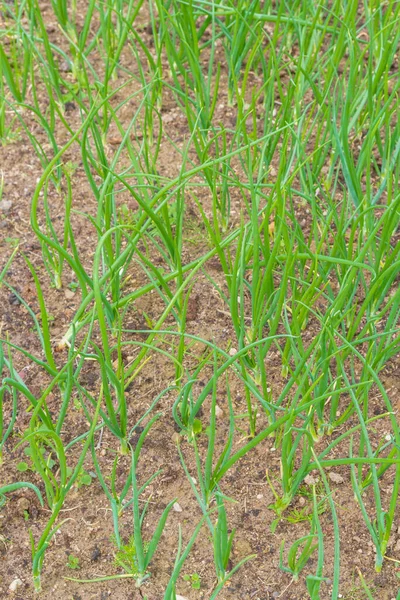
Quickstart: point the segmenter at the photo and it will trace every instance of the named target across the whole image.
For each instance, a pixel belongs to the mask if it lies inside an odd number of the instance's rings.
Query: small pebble
[[[8,200],[4,200],[0,202],[0,211],[7,212],[9,212],[11,209],[13,204],[12,201]]]
[[[91,557],[91,561],[93,562],[97,562],[101,555],[101,550],[97,547],[99,546],[95,546],[92,552]]]
[[[233,356],[237,353],[237,349],[233,347],[229,350],[229,355],[232,357]]]
[[[216,406],[215,413],[217,418],[220,417],[222,417],[224,413],[222,409],[217,405]]]
[[[73,111],[77,108],[76,107],[75,103],[69,101],[64,104],[65,113],[66,112],[68,113]]]
[[[13,293],[12,293],[8,296],[8,300],[11,305],[16,305],[14,306],[21,304],[21,303],[18,297]]]
[[[183,511],[183,510],[179,503],[177,502],[176,501],[173,505],[173,509],[174,511],[179,513]]]
[[[72,68],[70,63],[66,60],[63,60],[59,66],[59,70],[64,73],[68,73],[72,71]]]
[[[9,590],[13,592],[17,590],[17,588],[23,585],[23,582],[18,578],[17,578],[10,584],[9,589]]]

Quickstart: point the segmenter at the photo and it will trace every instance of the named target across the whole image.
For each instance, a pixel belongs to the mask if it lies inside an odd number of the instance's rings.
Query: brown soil
[[[113,527],[109,503],[96,477],[89,486],[74,487],[69,495],[60,520],[64,521],[47,551],[43,571],[43,600],[107,600],[160,600],[176,557],[179,524],[186,543],[202,515],[180,462],[175,442],[176,427],[170,410],[176,397],[171,391],[161,399],[158,408],[162,415],[145,441],[139,464],[139,479],[142,484],[158,469],[163,471],[145,492],[144,497],[150,501],[144,528],[150,533],[168,502],[175,497],[183,512],[171,512],[151,567],[151,578],[138,590],[132,580],[80,584],[64,579],[70,577],[89,579],[122,572],[114,564]],[[254,552],[257,556],[236,573],[218,597],[222,600],[266,600],[270,598],[297,600],[308,598],[303,574],[297,583],[279,569],[280,546],[284,539],[286,549],[298,538],[308,533],[308,523],[291,524],[282,519],[274,533],[269,530],[275,514],[267,507],[275,500],[265,477],[267,468],[272,480],[279,481],[279,451],[274,451],[274,439],[268,439],[243,458],[223,480],[223,493],[234,501],[228,505],[229,527],[236,528],[233,563]],[[38,271],[51,321],[51,336],[56,343],[65,332],[80,301],[79,296],[64,293],[73,276],[66,268],[63,290],[53,289],[42,263],[41,249],[30,228],[30,202],[42,168],[22,131],[13,142],[0,147],[0,161],[5,179],[4,198],[12,201],[11,211],[0,213],[0,273],[16,241]],[[382,573],[375,574],[373,547],[352,490],[349,469],[335,469],[344,481],[333,485],[333,497],[340,522],[342,599],[364,598],[357,573],[361,571],[377,598],[388,600],[396,596],[398,587],[397,562],[386,560]],[[36,540],[50,515],[30,491],[21,490],[10,495],[0,512],[0,599],[28,600],[35,597],[32,586],[29,529]],[[188,332],[227,348],[234,337],[229,314],[205,277],[200,273],[193,288],[188,317]],[[175,370],[172,363],[156,352],[129,390],[129,421],[134,424],[168,382],[173,382]],[[31,316],[10,290],[3,285],[0,289],[0,335],[39,357],[41,350]],[[181,574],[200,574],[201,590],[195,590],[181,578],[177,587],[179,593],[191,600],[210,598],[215,585],[212,546],[207,528],[203,527]],[[172,152],[167,135],[181,148],[187,135],[187,126],[172,97],[166,97],[163,107],[165,138],[157,164],[159,173],[171,178],[179,172],[179,154]],[[26,405],[20,406],[16,426],[5,447],[3,464],[0,468],[0,483],[5,484],[22,479],[16,465],[26,458],[19,440],[30,420]],[[19,253],[7,273],[7,280],[27,302],[35,314],[40,314],[33,279],[23,258]],[[72,222],[79,250],[89,271],[97,241],[96,232],[88,219],[75,213]],[[321,588],[321,600],[331,598],[333,562],[333,524],[329,509],[320,516],[325,546],[325,582]],[[192,260],[206,249],[200,217],[195,207],[190,205],[186,235],[196,243],[186,244],[184,262]],[[73,181],[74,207],[94,216],[97,208],[82,167],[78,164]],[[37,398],[48,383],[46,376],[25,357],[15,353],[15,368]],[[144,313],[156,319],[163,304],[146,297],[136,302],[130,313],[129,329],[146,329]],[[394,359],[381,376],[394,406],[399,408],[400,362]],[[66,443],[87,429],[87,422],[78,405],[69,411],[62,434]],[[110,473],[117,448],[111,435],[105,429],[99,452],[99,463],[104,475]],[[218,421],[221,448],[228,425],[226,392],[222,387],[218,392],[218,404],[223,411]],[[270,380],[274,393],[284,388],[279,357],[271,355]],[[239,381],[231,380],[231,391],[237,413],[245,411],[245,401]],[[86,366],[81,379],[90,391],[98,389],[98,374],[94,368]],[[190,473],[197,480],[193,449],[188,441],[182,441],[182,449]],[[400,527],[395,526],[388,556],[400,561]],[[128,508],[121,518],[121,535],[127,541],[132,534],[132,514]],[[222,99],[216,119],[234,125],[234,112]],[[52,211],[55,220],[63,218],[62,199],[52,191]],[[128,474],[128,461],[121,457],[118,467],[118,483],[122,488]],[[211,261],[207,268],[214,278],[224,284],[216,261]],[[292,508],[303,508],[312,501],[305,494],[297,496]],[[71,105],[67,116],[72,126],[79,122],[79,111]],[[79,558],[80,570],[72,570],[66,566],[69,554]],[[145,276],[132,268],[131,286],[145,282]],[[120,113],[121,124],[127,125],[133,108],[127,105]],[[382,491],[390,493],[391,470],[382,479]],[[49,397],[49,409],[58,410],[60,398],[55,394]],[[71,466],[76,463],[79,450],[75,445],[68,455]],[[23,581],[14,594],[9,591],[9,586],[17,577]],[[374,514],[372,489],[366,495],[370,514]],[[109,132],[109,153],[113,154],[116,133]],[[192,350],[193,362],[204,348],[199,342]],[[385,423],[376,425],[376,439],[385,433]],[[315,554],[305,570],[311,573],[317,564]],[[54,26],[51,35],[52,41],[63,45]],[[199,436],[199,446],[203,453],[207,442],[206,436]],[[35,483],[36,475],[29,470],[22,477]],[[123,194],[120,200],[135,209],[132,199]],[[46,143],[45,135],[33,124],[38,139]],[[84,466],[88,472],[94,472],[89,455]],[[51,10],[43,12],[51,28]],[[144,29],[143,36],[150,44],[151,34]],[[59,129],[60,144],[67,134]],[[144,335],[132,334],[136,340],[145,340]],[[237,435],[235,444],[239,446],[244,439]],[[376,410],[383,410],[377,395]],[[74,160],[74,149],[65,159]],[[205,382],[211,371],[203,374]],[[264,425],[260,416],[258,429]],[[43,107],[47,98],[43,91]]]

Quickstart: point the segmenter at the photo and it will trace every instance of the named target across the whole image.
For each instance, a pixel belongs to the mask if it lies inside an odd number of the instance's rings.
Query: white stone
[[[23,582],[18,578],[17,578],[10,584],[9,589],[9,590],[13,592],[17,590],[17,588],[23,585]]]
[[[176,501],[173,505],[173,509],[174,511],[179,513],[183,511],[183,510],[179,503],[177,502]]]

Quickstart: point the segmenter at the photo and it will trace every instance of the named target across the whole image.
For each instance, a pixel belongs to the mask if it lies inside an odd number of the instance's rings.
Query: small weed
[[[115,555],[115,565],[123,569],[127,573],[131,574],[134,576],[139,575],[139,570],[137,558],[137,555],[134,538],[135,537],[131,536],[127,544],[121,546],[117,551]],[[114,541],[115,544],[115,538]]]
[[[83,486],[87,486],[91,485],[92,481],[92,475],[83,469],[78,476],[76,484],[78,488],[82,487]]]
[[[20,239],[21,238],[11,237],[6,237],[4,241],[12,247],[15,247],[19,245]]]
[[[29,466],[27,462],[23,461],[22,461],[18,463],[16,469],[20,472],[25,472],[29,470],[32,470]]]
[[[67,563],[67,567],[72,570],[76,570],[80,569],[79,558],[69,553]]]
[[[195,573],[191,574],[187,574],[183,576],[183,579],[188,582],[190,582],[192,589],[199,590],[201,586],[201,578],[199,574]]]

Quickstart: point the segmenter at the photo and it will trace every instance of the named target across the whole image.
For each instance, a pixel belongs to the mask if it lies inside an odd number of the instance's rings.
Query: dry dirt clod
[[[241,558],[246,556],[252,553],[252,549],[251,545],[247,540],[243,539],[237,539],[234,546],[234,550],[235,554]]]
[[[30,505],[30,503],[28,499],[24,497],[20,497],[22,498],[19,498],[16,504],[17,508],[17,512],[22,516],[24,515],[25,511],[29,511]]]
[[[340,484],[344,483],[344,479],[340,474],[333,472],[329,472],[328,477],[329,475],[329,478],[333,483]]]
[[[0,211],[2,211],[6,213],[10,211],[12,207],[13,203],[12,201],[8,200],[2,200],[0,203]]]
[[[304,481],[307,485],[311,486],[317,484],[319,480],[318,477],[316,477],[310,474],[309,474],[305,477]]]
[[[73,299],[72,298],[76,295],[74,294],[76,293],[69,289],[65,289],[64,294],[67,300]]]
[[[171,438],[172,440],[175,444],[179,444],[181,439],[181,437],[179,433],[177,432],[175,432],[172,436]]]

